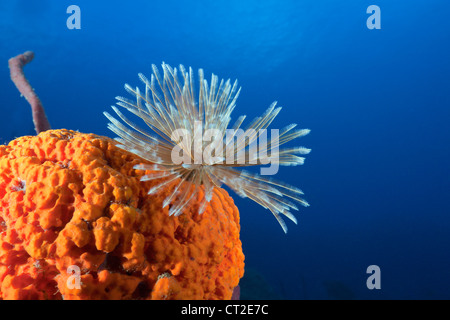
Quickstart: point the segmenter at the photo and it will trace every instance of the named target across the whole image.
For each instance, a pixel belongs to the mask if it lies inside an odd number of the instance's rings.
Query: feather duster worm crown
[[[254,119],[245,130],[241,129],[245,116],[238,117],[230,131],[229,126],[240,90],[236,82],[220,80],[213,73],[209,85],[201,68],[198,72],[199,82],[198,97],[194,88],[194,74],[191,67],[187,70],[182,64],[178,69],[162,63],[162,76],[157,67],[152,65],[153,72],[149,80],[142,73],[138,76],[145,86],[144,91],[126,84],[125,89],[135,98],[131,100],[123,97],[116,97],[118,106],[126,109],[141,119],[157,135],[151,134],[123,115],[119,108],[111,106],[125,125],[105,111],[104,114],[110,121],[108,128],[118,135],[119,147],[131,152],[154,164],[135,165],[135,169],[146,170],[150,172],[142,177],[142,181],[160,179],[158,183],[148,191],[149,195],[155,193],[162,188],[172,184],[177,185],[163,203],[164,207],[172,203],[168,214],[177,216],[202,190],[205,195],[199,209],[199,213],[203,212],[206,205],[211,199],[214,187],[226,185],[242,197],[248,197],[272,212],[286,233],[287,228],[282,216],[297,222],[290,209],[299,210],[292,200],[304,206],[309,206],[302,198],[303,192],[297,188],[261,175],[242,170],[237,170],[236,167],[260,165],[264,164],[292,166],[303,164],[304,158],[298,155],[308,154],[311,149],[300,147],[279,149],[281,145],[309,133],[309,129],[295,129],[296,124],[289,125],[277,132],[276,139],[259,146],[258,152],[254,152],[253,146],[264,139],[269,126],[281,109],[273,102],[263,115]],[[212,130],[215,137],[203,138],[207,130]],[[181,150],[182,160],[175,161],[174,155],[179,155]],[[225,161],[222,150],[226,150],[227,159],[233,161]],[[203,157],[209,147],[210,156]]]

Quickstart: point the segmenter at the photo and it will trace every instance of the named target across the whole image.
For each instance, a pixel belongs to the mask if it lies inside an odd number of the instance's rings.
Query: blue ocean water
[[[288,233],[284,234],[271,213],[249,200],[233,195],[241,215],[241,238],[246,259],[247,274],[242,281],[243,296],[251,297],[291,299],[450,299],[450,126],[450,27],[448,22],[449,2],[443,0],[403,1],[261,0],[197,1],[167,0],[161,1],[11,0],[0,2],[0,142],[5,143],[18,136],[34,134],[30,110],[10,80],[7,59],[29,49],[35,52],[35,60],[25,67],[25,72],[43,103],[53,128],[65,128],[115,137],[106,127],[107,121],[102,112],[115,103],[115,95],[126,95],[123,84],[139,85],[138,72],[150,75],[152,63],[183,64],[225,78],[238,79],[242,89],[234,115],[258,116],[276,99],[283,109],[271,127],[280,129],[293,121],[312,133],[296,142],[313,150],[302,167],[282,167],[276,178],[301,188],[311,206],[297,212],[298,226],[288,221]],[[78,5],[81,11],[81,29],[67,29],[68,5]],[[381,8],[381,29],[368,29],[366,23],[370,15],[366,11],[371,4]],[[379,265],[381,289],[367,289],[367,267]],[[252,286],[245,282],[253,276]]]

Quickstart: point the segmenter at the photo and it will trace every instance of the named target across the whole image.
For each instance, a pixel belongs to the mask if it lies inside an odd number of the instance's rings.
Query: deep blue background
[[[246,114],[251,118],[260,114],[276,99],[284,108],[271,128],[279,128],[293,121],[313,132],[297,143],[313,149],[304,166],[282,168],[277,178],[302,188],[311,206],[298,213],[299,226],[288,221],[289,232],[286,236],[270,213],[251,201],[233,196],[241,212],[241,234],[247,266],[263,275],[277,294],[286,299],[324,299],[336,297],[327,290],[326,282],[338,284],[359,299],[450,299],[450,128],[450,26],[448,20],[450,2],[442,0],[404,1],[260,0],[208,1],[48,1],[0,1],[0,137],[3,144],[15,137],[34,133],[29,107],[9,79],[7,59],[27,50],[35,51],[35,60],[24,70],[44,105],[53,128],[65,128],[111,136],[102,112],[110,109],[116,95],[126,95],[123,83],[139,84],[137,73],[151,74],[150,64],[164,61],[174,66],[182,64],[227,78],[238,79],[243,89],[234,116]],[[368,30],[366,8],[373,3],[381,7],[382,30]],[[368,290],[366,268],[373,263],[381,267],[381,290]],[[66,9],[71,3],[81,7],[81,30],[68,30]]]

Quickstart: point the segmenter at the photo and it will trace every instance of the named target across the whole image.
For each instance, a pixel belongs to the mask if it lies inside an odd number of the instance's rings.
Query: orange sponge
[[[116,147],[114,141],[106,137],[66,130],[49,130],[34,136],[21,137],[0,148],[0,299],[230,299],[234,288],[244,274],[244,257],[239,236],[239,213],[232,199],[225,190],[216,188],[211,201],[203,214],[198,214],[198,205],[189,206],[179,217],[168,216],[168,207],[162,209],[162,203],[171,190],[165,188],[155,195],[148,195],[147,191],[158,182],[152,181],[141,182],[140,178],[146,172],[133,169],[134,165],[147,162],[137,156]],[[203,200],[203,194],[199,194],[198,204]]]

